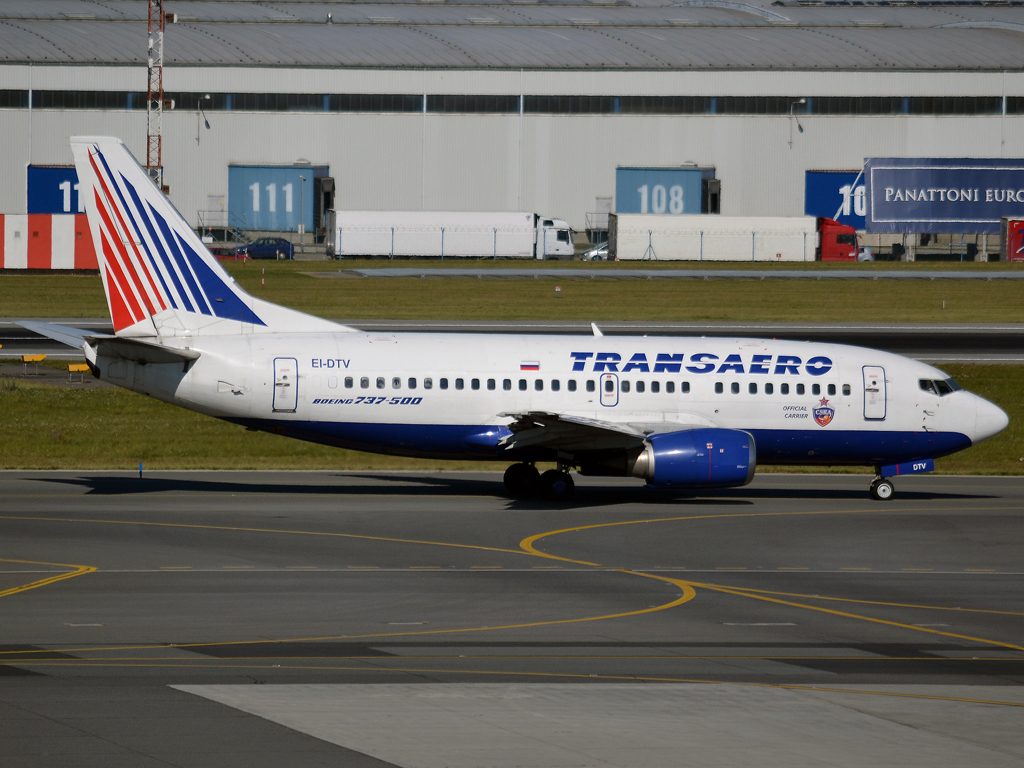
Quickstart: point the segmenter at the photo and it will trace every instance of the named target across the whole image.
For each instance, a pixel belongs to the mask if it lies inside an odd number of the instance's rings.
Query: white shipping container
[[[642,259],[712,261],[814,261],[817,238],[817,221],[815,217],[732,217],[716,215],[673,215],[611,214],[609,225],[609,259],[638,260]]]
[[[328,253],[338,258],[355,256],[532,258],[557,257],[571,258],[573,251],[568,223],[555,219],[545,219],[529,212],[435,212],[413,211],[328,211],[326,224]]]

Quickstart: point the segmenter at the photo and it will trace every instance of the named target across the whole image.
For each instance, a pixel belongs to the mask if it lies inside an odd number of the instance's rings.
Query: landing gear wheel
[[[872,483],[870,487],[870,493],[873,499],[883,501],[890,500],[894,493],[894,488],[892,484],[888,479],[882,478],[876,478]]]
[[[567,501],[574,495],[574,482],[568,472],[550,470],[540,475],[539,487],[542,497],[551,501]]]
[[[518,463],[510,466],[504,474],[503,482],[508,493],[512,498],[524,498],[534,495],[537,491],[540,474],[534,466],[526,463]]]

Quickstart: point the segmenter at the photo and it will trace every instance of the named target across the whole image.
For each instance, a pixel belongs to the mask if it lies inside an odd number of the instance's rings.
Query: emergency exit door
[[[274,363],[274,381],[273,412],[295,412],[297,405],[297,360],[293,358],[275,358]]]
[[[886,392],[885,373],[883,367],[873,366],[863,366],[864,394],[864,419],[869,420],[884,420],[886,416]]]
[[[619,397],[618,382],[618,377],[614,374],[606,373],[601,375],[599,382],[600,388],[600,401],[603,406],[610,407],[617,406]]]

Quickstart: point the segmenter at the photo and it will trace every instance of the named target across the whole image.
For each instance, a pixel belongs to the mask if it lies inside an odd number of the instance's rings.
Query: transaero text
[[[794,355],[755,354],[745,361],[740,354],[730,354],[723,360],[717,355],[709,353],[697,353],[687,356],[683,353],[658,353],[653,361],[648,359],[647,353],[634,353],[625,361],[622,354],[614,352],[570,352],[574,371],[581,371],[625,373],[679,373],[683,370],[696,374],[725,373],[748,374],[797,375],[822,376],[833,368],[833,360],[824,356],[815,356],[805,361]]]

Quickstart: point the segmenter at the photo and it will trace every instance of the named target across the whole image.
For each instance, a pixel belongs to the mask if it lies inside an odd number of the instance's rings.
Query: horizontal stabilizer
[[[75,348],[81,349],[85,342],[86,337],[95,335],[94,332],[57,324],[27,321],[18,323],[21,327],[45,337]]]
[[[200,353],[194,350],[171,347],[147,342],[132,338],[103,336],[90,336],[85,339],[90,345],[97,349],[97,356],[117,357],[143,364],[176,363],[188,363],[196,360],[200,357]]]

